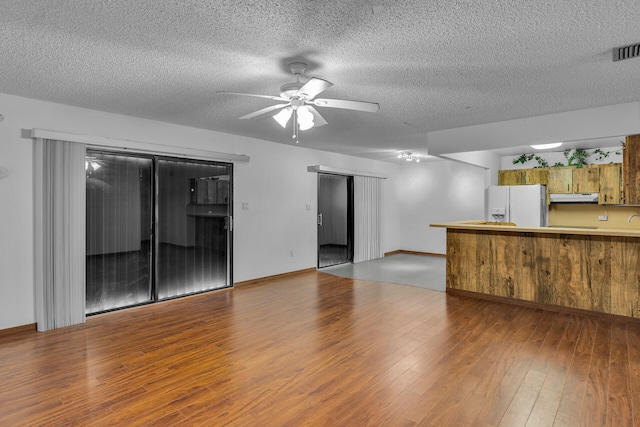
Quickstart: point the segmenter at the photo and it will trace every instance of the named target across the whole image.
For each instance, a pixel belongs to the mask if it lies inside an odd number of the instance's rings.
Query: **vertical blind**
[[[382,249],[381,239],[382,231],[382,180],[379,178],[364,176],[354,176],[354,263],[380,258],[384,255]]]
[[[84,144],[36,138],[34,142],[34,270],[37,330],[44,331],[85,322],[85,148]]]

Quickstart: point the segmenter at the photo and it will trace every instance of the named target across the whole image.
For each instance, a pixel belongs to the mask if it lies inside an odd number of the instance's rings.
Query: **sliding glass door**
[[[152,159],[126,155],[111,154],[87,151],[85,164],[86,180],[86,313],[94,313],[152,301],[152,247],[151,242],[153,193],[152,192]]]
[[[230,283],[229,273],[230,189],[231,166],[179,160],[159,159],[157,165],[157,224],[157,298],[163,299],[225,287]]]
[[[87,197],[87,288],[86,313],[91,314],[231,286],[231,225],[232,165],[228,164],[87,150],[86,163]]]

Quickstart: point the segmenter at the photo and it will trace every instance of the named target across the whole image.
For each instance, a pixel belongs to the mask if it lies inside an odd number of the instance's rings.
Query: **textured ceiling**
[[[275,103],[267,99],[215,95],[218,90],[277,95],[280,85],[295,81],[286,64],[297,59],[309,63],[305,77],[317,76],[335,84],[319,97],[375,101],[382,107],[376,114],[326,108],[318,109],[329,124],[300,133],[301,146],[391,161],[400,149],[427,154],[425,132],[640,100],[640,57],[613,63],[611,48],[640,42],[640,3],[636,0],[455,0],[424,1],[304,0],[285,2],[266,0],[112,0],[106,1],[4,0],[0,14],[0,92],[290,144],[294,144],[290,131],[284,130],[268,115],[246,121],[237,118]]]

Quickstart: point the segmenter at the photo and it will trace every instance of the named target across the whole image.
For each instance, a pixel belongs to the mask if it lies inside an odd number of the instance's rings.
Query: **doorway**
[[[85,164],[86,174],[86,236],[86,314],[93,314],[231,286],[231,260],[232,164],[88,150]]]
[[[353,212],[353,176],[318,173],[318,268],[352,262],[353,256],[354,217]]]

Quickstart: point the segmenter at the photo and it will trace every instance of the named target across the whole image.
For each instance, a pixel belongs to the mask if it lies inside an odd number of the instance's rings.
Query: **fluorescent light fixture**
[[[535,149],[540,150],[555,148],[559,147],[564,143],[560,142],[558,142],[556,143],[541,144],[535,145],[531,145],[530,147]]]
[[[287,107],[283,109],[278,113],[273,116],[273,118],[284,128],[286,128],[286,126],[292,114],[292,110],[291,107]]]

